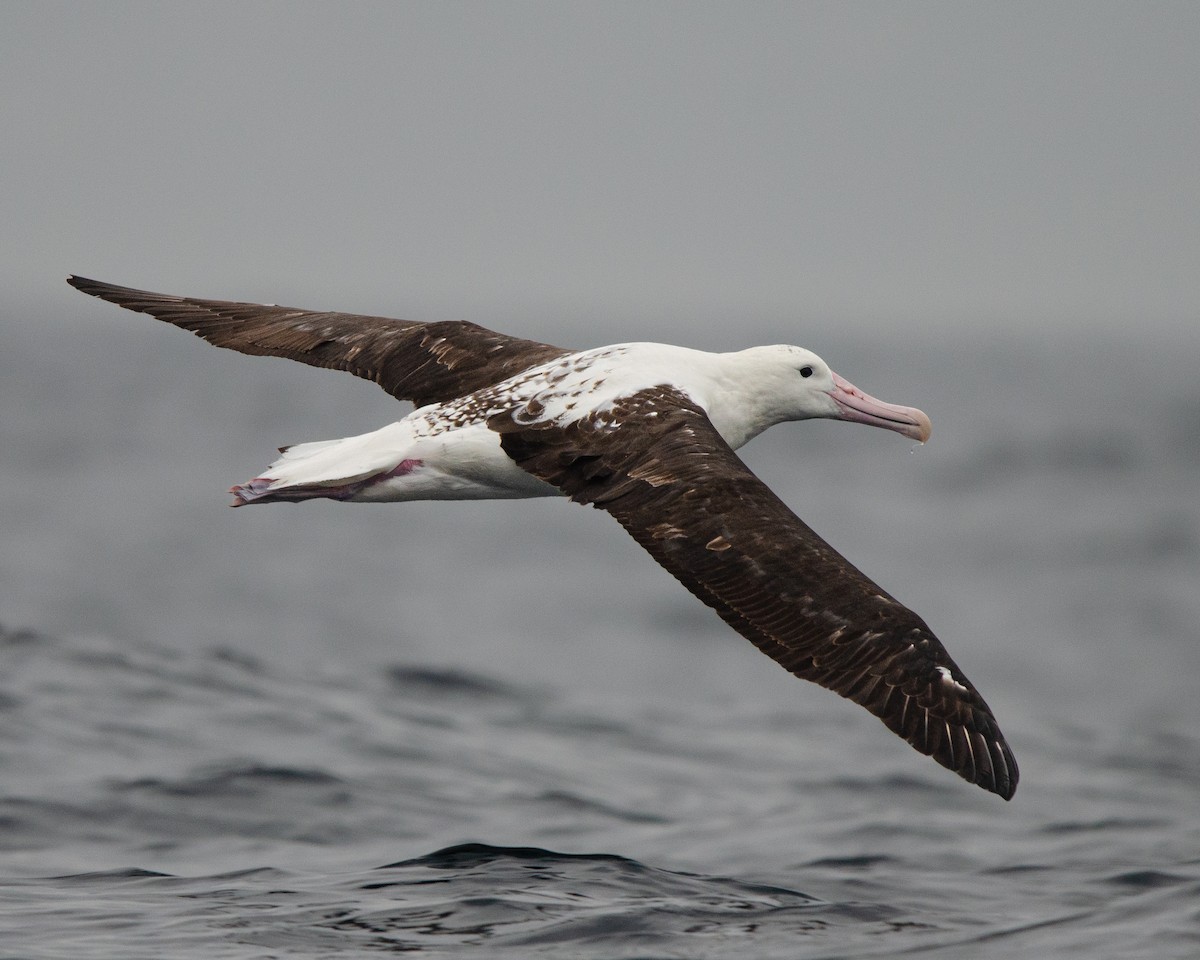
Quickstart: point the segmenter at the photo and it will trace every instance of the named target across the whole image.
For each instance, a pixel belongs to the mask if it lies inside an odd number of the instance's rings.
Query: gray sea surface
[[[927,620],[991,704],[1021,764],[1022,784],[1010,804],[967,784],[909,748],[858,707],[788,675],[702,608],[603,514],[560,501],[370,506],[314,503],[227,510],[226,488],[257,473],[280,444],[365,432],[405,412],[373,385],[287,363],[221,353],[150,320],[124,316],[90,324],[64,317],[0,317],[0,956],[6,960],[182,958],[320,958],[375,955],[610,958],[985,957],[1192,958],[1200,943],[1200,332],[1143,341],[1134,323],[1124,335],[888,335],[866,330],[735,330],[728,344],[792,340],[814,349],[868,393],[926,409],[934,421],[933,441],[921,449],[882,431],[835,422],[782,425],[748,446],[744,458],[794,509],[862,569]]]

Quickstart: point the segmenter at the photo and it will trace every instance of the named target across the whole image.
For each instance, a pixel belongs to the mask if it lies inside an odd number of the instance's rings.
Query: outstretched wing
[[[696,403],[665,385],[638,393],[601,412],[565,425],[540,419],[537,408],[499,414],[488,421],[507,453],[526,471],[554,485],[575,500],[608,511],[664,567],[743,636],[798,677],[818,683],[865,707],[915,748],[970,781],[1009,800],[1019,780],[1016,762],[987,705],[922,619],[881,590],[808,527],[740,461]]]
[[[558,347],[496,333],[469,322],[445,321],[428,324],[378,317],[168,295],[122,287],[72,275],[67,283],[83,292],[191,331],[210,343],[247,354],[285,357],[315,366],[343,370],[376,383],[397,399],[413,401],[417,406],[449,400],[501,381],[525,369],[569,352]]]

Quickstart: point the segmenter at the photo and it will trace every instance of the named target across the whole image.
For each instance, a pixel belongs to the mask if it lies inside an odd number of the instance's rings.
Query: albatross
[[[773,345],[720,354],[656,343],[628,343],[576,351],[501,334],[469,322],[415,322],[379,317],[159,294],[72,276],[69,285],[88,294],[191,331],[211,344],[248,354],[286,357],[309,365],[347,371],[416,406],[405,418],[362,436],[286,446],[262,474],[232,488],[233,506],[319,498],[355,502],[564,496],[611,514],[650,555],[731,627],[796,676],[817,683],[864,707],[909,744],[974,784],[1010,800],[1018,784],[1018,765],[987,704],[924,621],[849,563],[784,504],[733,452],[768,427],[786,421],[823,418],[870,424],[924,443],[932,427],[923,411],[877,400],[834,372],[818,355],[794,345]]]

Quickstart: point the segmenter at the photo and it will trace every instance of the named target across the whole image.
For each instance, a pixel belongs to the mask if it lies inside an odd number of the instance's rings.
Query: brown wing
[[[564,426],[534,422],[536,410],[500,414],[489,421],[509,455],[526,471],[559,487],[577,502],[589,503],[612,514],[653,557],[737,631],[794,674],[828,688],[864,706],[910,744],[968,780],[1007,799],[1014,794],[1019,774],[1015,760],[987,705],[924,622],[863,575],[796,516],[742,462],[719,435],[702,409],[678,392],[662,386],[630,397],[604,413]]]
[[[452,399],[503,380],[531,366],[570,352],[559,348],[490,331],[473,323],[448,321],[425,324],[388,318],[157,294],[73,276],[67,282],[83,292],[191,331],[210,343],[247,354],[285,357],[315,366],[343,370],[376,383],[397,399],[413,401],[417,406]]]

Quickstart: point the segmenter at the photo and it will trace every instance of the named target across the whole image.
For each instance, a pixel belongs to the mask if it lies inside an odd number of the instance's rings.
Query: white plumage
[[[833,396],[838,392],[835,376],[816,354],[795,346],[777,345],[727,353],[713,353],[658,343],[629,343],[581,351],[533,367],[503,381],[449,401],[421,407],[403,419],[373,432],[343,439],[300,444],[289,448],[259,476],[233,488],[236,506],[252,503],[319,498],[359,502],[405,501],[423,499],[502,499],[561,495],[561,491],[521,469],[501,448],[498,434],[487,426],[488,418],[508,412],[521,423],[553,423],[560,428],[584,417],[601,417],[620,400],[659,386],[671,386],[702,407],[724,440],[735,450],[774,423],[816,417],[842,417],[843,411]],[[919,411],[887,405],[893,415],[907,413],[910,434],[921,440],[928,435],[928,420]],[[608,429],[618,429],[621,424],[609,421]]]

